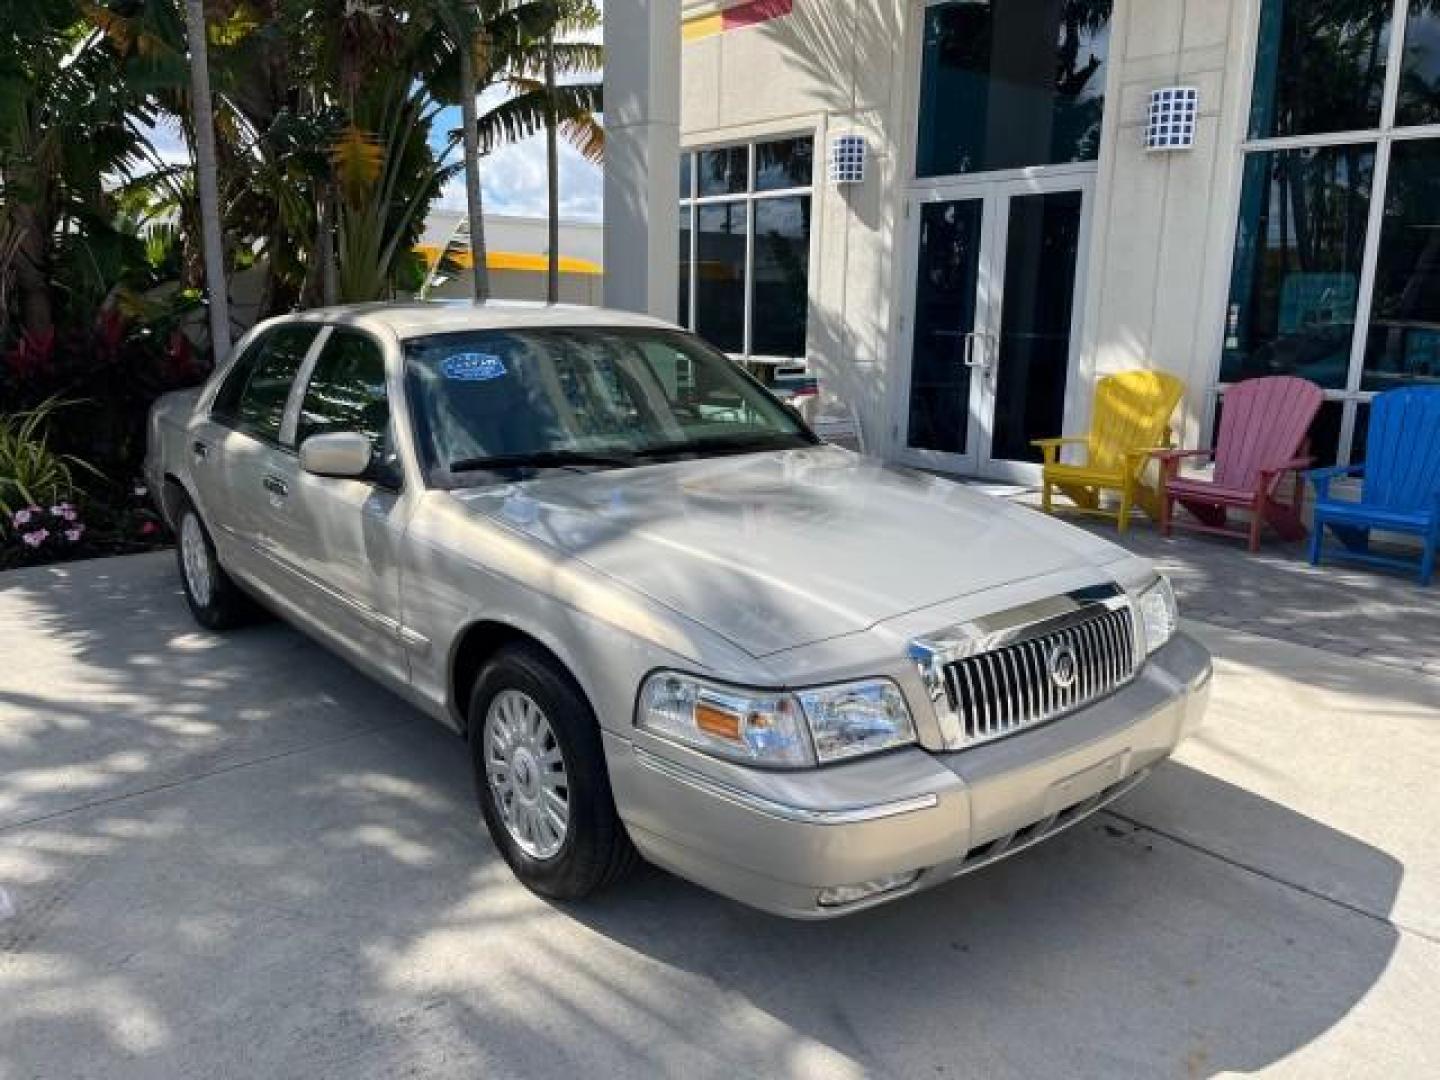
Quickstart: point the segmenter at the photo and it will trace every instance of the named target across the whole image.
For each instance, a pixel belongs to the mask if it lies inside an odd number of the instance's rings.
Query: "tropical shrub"
[[[94,473],[93,466],[75,456],[55,452],[48,444],[46,427],[51,416],[66,404],[52,398],[33,409],[8,416],[0,416],[0,512],[13,517],[33,511],[38,513],[41,506],[68,505],[76,490],[76,469]]]

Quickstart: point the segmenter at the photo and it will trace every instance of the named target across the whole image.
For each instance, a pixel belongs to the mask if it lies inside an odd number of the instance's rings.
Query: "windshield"
[[[440,334],[410,339],[405,344],[407,382],[422,459],[434,485],[452,486],[549,468],[608,468],[693,457],[811,446],[816,440],[803,424],[725,356],[684,332],[648,329],[580,328],[573,329],[491,330]]]

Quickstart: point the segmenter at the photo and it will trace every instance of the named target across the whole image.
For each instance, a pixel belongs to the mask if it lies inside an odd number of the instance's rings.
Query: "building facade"
[[[1311,435],[1319,463],[1360,461],[1367,402],[1379,389],[1440,378],[1440,5],[1424,0],[699,0],[683,5],[679,317],[722,348],[759,366],[803,357],[830,390],[859,411],[871,449],[913,465],[1025,481],[1036,473],[1030,439],[1084,430],[1097,377],[1135,367],[1172,371],[1189,387],[1175,433],[1186,445],[1206,445],[1229,384],[1258,374],[1297,373],[1320,383],[1328,399]]]

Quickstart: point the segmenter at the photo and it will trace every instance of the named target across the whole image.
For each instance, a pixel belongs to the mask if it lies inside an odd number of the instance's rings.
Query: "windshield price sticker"
[[[499,356],[483,353],[460,353],[445,358],[441,365],[441,372],[446,379],[458,381],[487,381],[503,377],[507,372],[502,360]]]

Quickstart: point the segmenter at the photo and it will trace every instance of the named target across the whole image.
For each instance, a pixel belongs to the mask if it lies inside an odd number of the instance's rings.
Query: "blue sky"
[[[545,150],[543,137],[537,136],[493,151],[482,160],[482,191],[488,213],[543,217],[546,212]],[[561,138],[560,143],[560,191],[561,217],[568,220],[599,221],[602,213],[602,174],[600,168],[588,162]],[[457,208],[464,208],[463,177],[456,179],[441,196],[440,205]],[[437,130],[446,134],[460,125],[459,109],[445,111],[439,119]],[[481,94],[479,105],[482,111],[500,97],[500,93]]]

